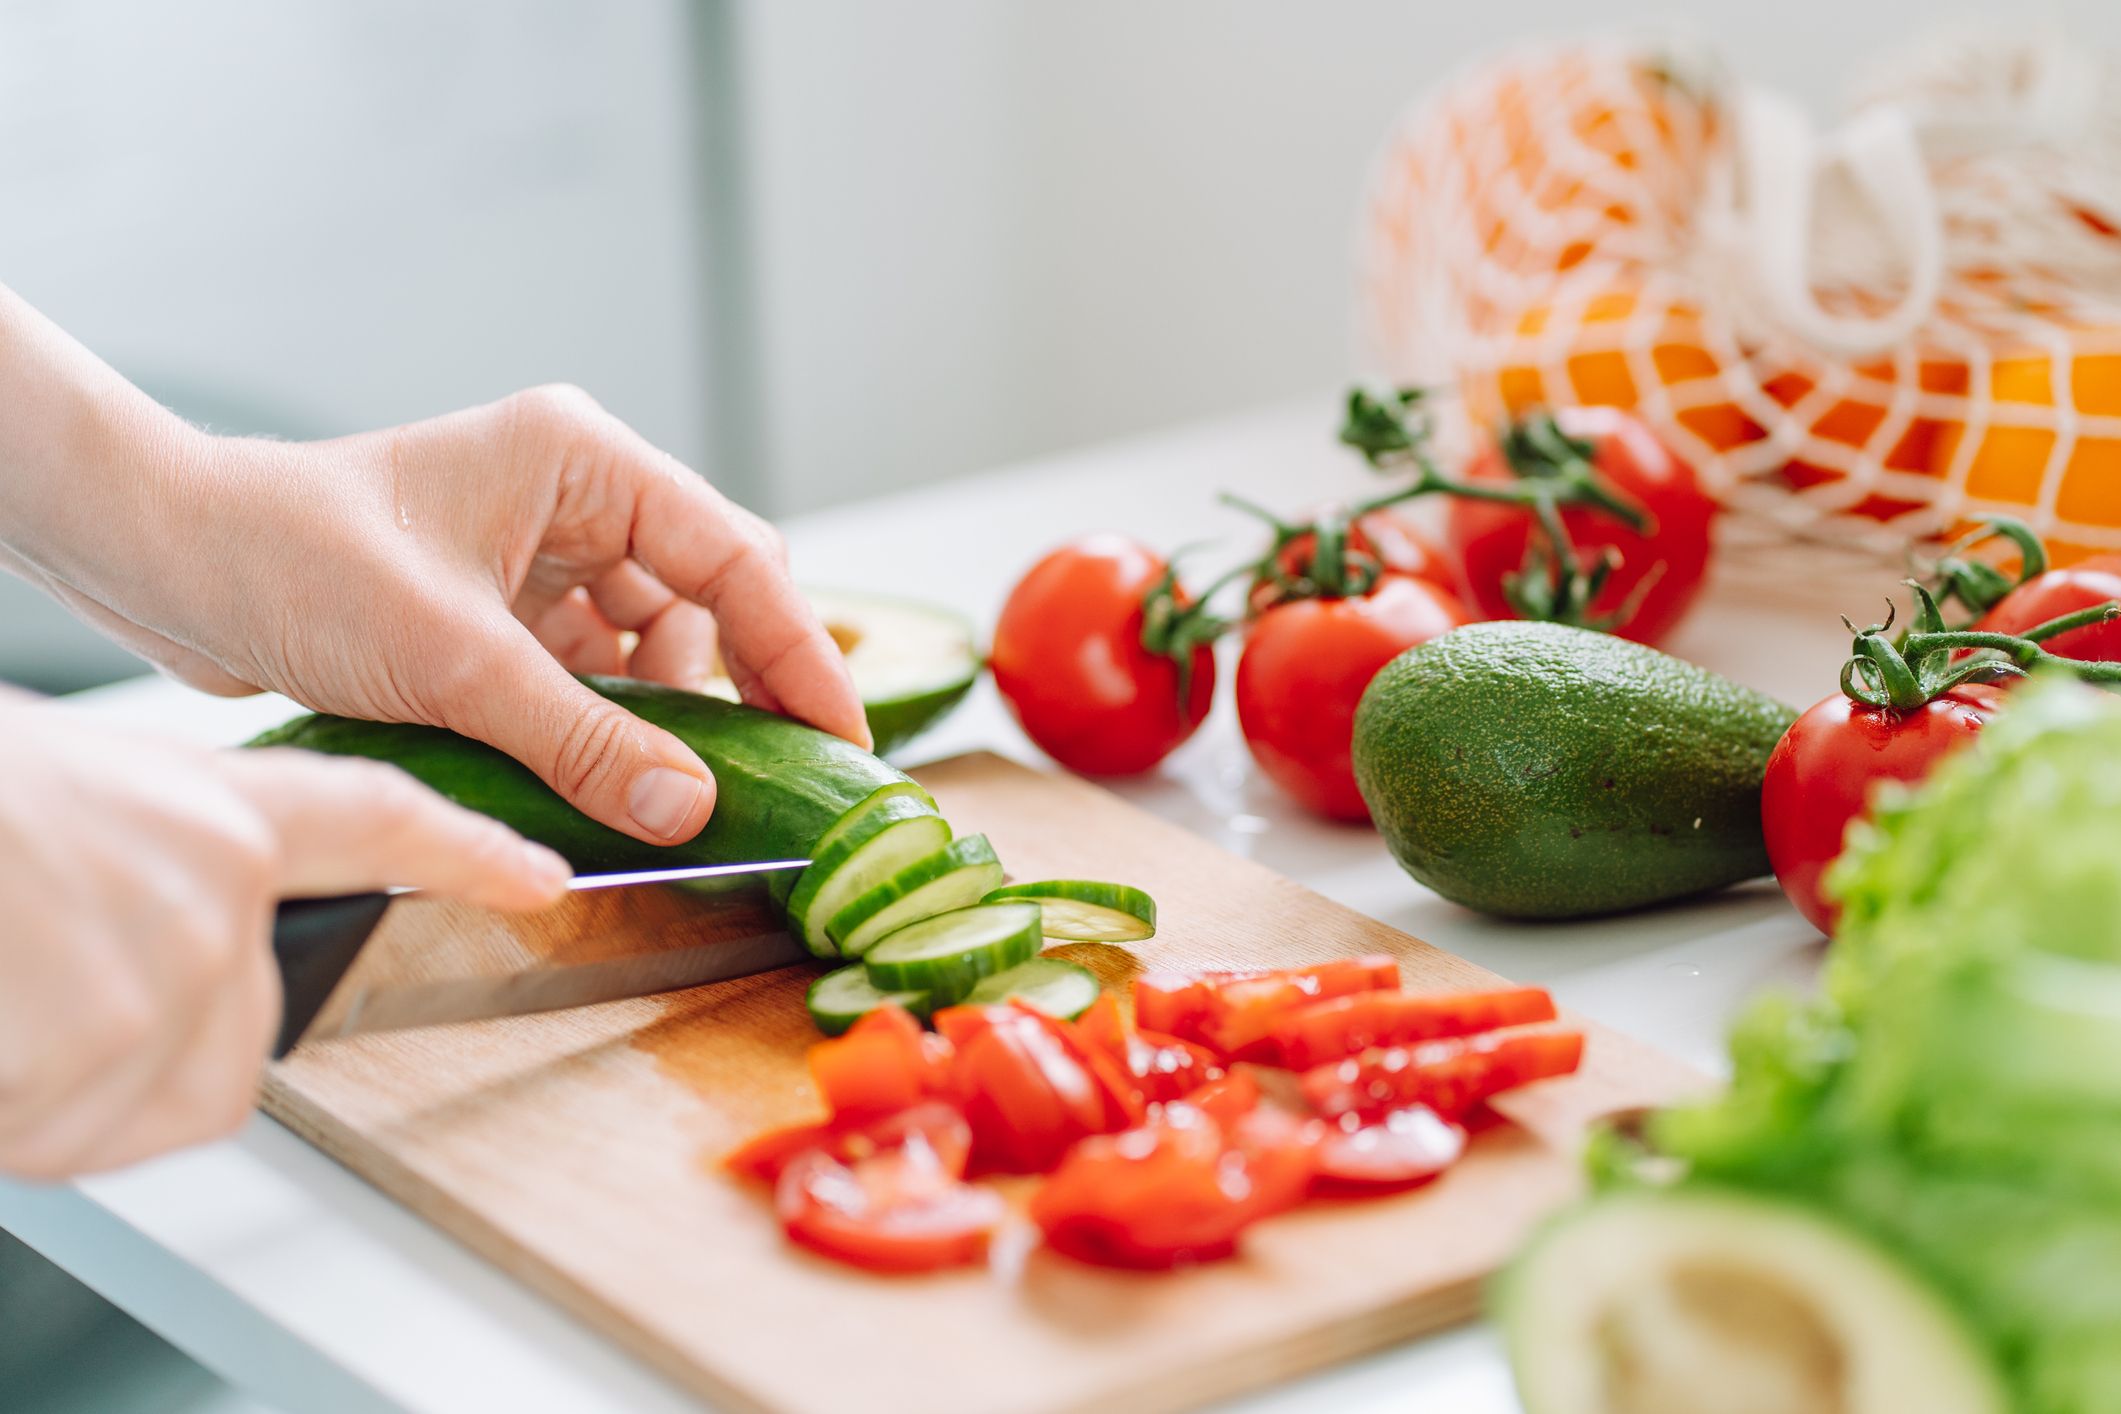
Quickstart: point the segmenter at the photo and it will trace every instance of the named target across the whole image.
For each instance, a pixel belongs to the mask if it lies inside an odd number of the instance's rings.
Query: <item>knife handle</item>
[[[277,905],[271,945],[282,979],[283,999],[281,1027],[271,1057],[281,1059],[295,1046],[347,971],[388,908],[392,896],[383,891],[330,897],[283,900]]]

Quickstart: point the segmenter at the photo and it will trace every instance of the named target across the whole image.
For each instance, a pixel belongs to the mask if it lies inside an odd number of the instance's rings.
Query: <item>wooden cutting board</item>
[[[872,1278],[785,1246],[762,1193],[719,1175],[711,1159],[760,1129],[816,1116],[802,1056],[814,1037],[801,1002],[810,971],[792,969],[684,993],[537,1016],[305,1045],[267,1077],[266,1110],[367,1180],[720,1406],[799,1411],[919,1407],[927,1413],[1178,1408],[1242,1390],[1465,1319],[1477,1310],[1481,1285],[1537,1219],[1579,1187],[1575,1149],[1586,1121],[1613,1110],[1668,1100],[1702,1082],[1679,1062],[1594,1026],[1582,1074],[1524,1092],[1443,1181],[1415,1194],[1313,1205],[1255,1228],[1240,1259],[1172,1275],[1114,1274],[1032,1251],[983,1271],[910,1278]],[[1081,782],[974,754],[917,773],[961,832],[985,831],[1016,877],[1105,877],[1144,885],[1157,898],[1163,930],[1138,953],[1081,944],[1069,950],[1117,983],[1138,969],[1286,965],[1369,951],[1397,954],[1410,990],[1480,986],[1497,980],[1483,969],[1360,915]],[[507,928],[450,904],[405,902],[392,911],[361,964],[433,975],[458,957],[576,945],[546,921]],[[588,926],[660,930],[682,921],[683,899],[667,890],[605,894]]]

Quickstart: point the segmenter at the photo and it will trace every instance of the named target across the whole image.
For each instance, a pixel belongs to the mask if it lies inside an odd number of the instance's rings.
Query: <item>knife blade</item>
[[[603,938],[586,959],[530,959],[517,969],[489,975],[358,984],[343,997],[334,996],[392,903],[418,891],[399,889],[318,899],[284,900],[277,909],[272,946],[283,984],[282,1027],[272,1055],[281,1059],[301,1040],[548,1011],[694,986],[790,965],[809,955],[789,933],[767,887],[773,877],[799,872],[809,861],[783,860],[575,876],[568,886],[570,896],[637,886],[683,884],[689,901],[680,946],[624,938],[616,954]]]

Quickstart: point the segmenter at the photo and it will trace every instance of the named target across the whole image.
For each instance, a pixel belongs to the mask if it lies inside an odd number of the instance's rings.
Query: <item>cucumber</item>
[[[1499,1285],[1495,1301],[1526,1414],[1622,1414],[1645,1410],[1839,1411],[1843,1414],[2003,1414],[2009,1406],[1991,1356],[1935,1289],[1856,1231],[1827,1216],[1783,1202],[1716,1189],[1619,1192],[1580,1206],[1549,1227],[1518,1259]],[[1733,1381],[1744,1397],[1732,1403]]]
[[[390,761],[455,802],[500,820],[524,835],[556,849],[578,870],[587,872],[813,857],[820,841],[849,813],[886,786],[918,791],[911,779],[871,754],[841,739],[785,717],[690,692],[623,679],[588,677],[589,687],[684,740],[714,772],[719,787],[716,808],[706,827],[693,840],[673,846],[653,846],[606,827],[575,810],[522,765],[496,749],[439,728],[316,715],[297,718],[253,740],[254,746],[286,746]]]
[[[1038,907],[1033,903],[977,904],[931,915],[890,932],[861,955],[871,983],[883,991],[925,991],[938,1006],[958,1002],[983,979],[1013,969],[1035,957],[1042,944]]]
[[[812,983],[806,994],[806,1006],[818,1029],[828,1035],[839,1035],[870,1011],[885,1005],[897,1005],[924,1020],[932,1009],[932,999],[923,991],[882,991],[871,982],[863,965],[853,964],[825,974]]]
[[[909,779],[881,786],[845,815],[816,842],[810,856],[813,861],[832,852],[842,836],[874,810],[884,807],[889,801],[901,799],[924,802],[931,814],[937,813],[932,796],[918,783]],[[799,874],[782,871],[769,875],[769,890],[776,903],[786,906],[800,879]]]
[[[913,863],[843,906],[829,921],[826,931],[844,956],[858,957],[891,931],[931,915],[971,905],[1002,882],[1003,871],[984,835],[963,837]]]
[[[895,876],[909,865],[946,847],[951,841],[951,827],[926,801],[903,795],[884,800],[860,814],[849,828],[836,831],[834,839],[814,855],[811,866],[803,871],[786,903],[789,922],[812,952],[825,958],[839,955],[824,926],[842,906]]]
[[[1040,956],[979,981],[962,1000],[969,1005],[997,1004],[1015,998],[1051,1016],[1073,1021],[1095,1003],[1102,989],[1097,977],[1083,966],[1060,958]]]
[[[1042,905],[1044,936],[1066,941],[1125,942],[1146,940],[1155,934],[1155,903],[1145,891],[1125,885],[1079,880],[1054,880],[1007,885],[991,892],[984,901],[1029,900]]]
[[[859,592],[808,588],[803,591],[841,650],[863,706],[879,755],[904,745],[956,706],[976,682],[983,665],[972,623],[950,610],[919,602]],[[703,691],[734,700],[737,691],[726,675],[718,674],[703,685]]]

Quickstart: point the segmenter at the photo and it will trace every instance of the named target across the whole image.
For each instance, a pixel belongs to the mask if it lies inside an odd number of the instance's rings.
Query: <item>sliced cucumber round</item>
[[[863,705],[879,756],[905,744],[957,705],[976,682],[983,664],[972,623],[951,610],[920,602],[860,592],[807,588],[803,591],[840,649]],[[736,698],[735,684],[719,672],[700,689],[709,695]]]
[[[898,928],[934,914],[971,905],[1001,883],[1003,870],[986,838],[982,834],[960,838],[911,863],[841,907],[828,921],[827,933],[844,956],[859,957],[877,941]]]
[[[1011,884],[992,891],[985,901],[1029,900],[1039,903],[1044,913],[1043,931],[1046,937],[1067,941],[1102,942],[1140,941],[1154,936],[1156,911],[1153,899],[1145,891],[1126,885],[1080,880],[1053,880]]]
[[[811,866],[803,871],[786,904],[790,922],[813,953],[828,957],[838,954],[825,925],[842,906],[899,873],[902,869],[950,844],[951,829],[927,801],[903,795],[876,803],[825,849],[814,856]]]
[[[911,922],[882,937],[861,956],[872,984],[883,991],[926,991],[938,1006],[954,1005],[983,980],[1015,968],[1036,956],[1042,944],[1037,906],[1029,903],[966,906]]]
[[[852,964],[820,976],[806,992],[806,1006],[816,1026],[827,1035],[840,1035],[870,1011],[885,1005],[898,1005],[916,1016],[925,1018],[932,1009],[932,1002],[927,993],[919,991],[886,991],[874,986],[862,964]]]
[[[998,1004],[1015,998],[1045,1013],[1068,1021],[1077,1018],[1096,1001],[1102,989],[1097,977],[1081,965],[1056,957],[1034,957],[1006,971],[982,979],[962,1000],[969,1004]]]
[[[810,857],[814,861],[831,853],[848,831],[865,820],[870,813],[890,801],[900,799],[918,800],[929,806],[929,813],[937,813],[932,797],[923,786],[911,780],[902,780],[881,786],[847,812],[827,830],[812,847]],[[769,877],[769,891],[775,902],[786,908],[801,878],[801,871],[794,873],[778,872]]]
[[[1620,1193],[1593,1201],[1564,1216],[1520,1256],[1499,1287],[1496,1303],[1526,1414],[1632,1414],[1636,1411],[1729,1409],[1732,1389],[1744,1391],[1743,1408],[1763,1414],[1806,1414],[1823,1409],[1852,1414],[2001,1414],[2009,1406],[1989,1353],[1932,1287],[1853,1230],[1823,1214],[1771,1200],[1711,1189]]]

